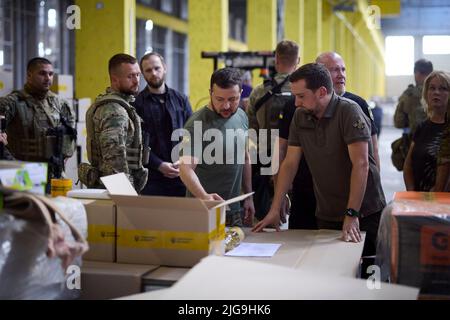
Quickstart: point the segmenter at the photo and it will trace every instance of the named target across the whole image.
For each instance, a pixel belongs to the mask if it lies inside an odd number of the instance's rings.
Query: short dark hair
[[[214,72],[211,77],[210,86],[211,91],[214,84],[221,88],[226,89],[230,88],[238,84],[240,91],[242,88],[242,72],[236,68],[232,68],[226,67],[228,68],[219,69]]]
[[[298,61],[299,55],[299,46],[293,41],[288,40],[284,40],[280,42],[277,45],[275,52],[277,56],[277,58],[282,64],[287,65],[296,65]]]
[[[327,93],[331,93],[333,90],[333,86],[331,76],[327,68],[323,64],[317,63],[309,63],[302,66],[292,73],[289,78],[290,82],[295,82],[301,80],[305,80],[306,84],[306,88],[315,91],[321,87],[326,87]]]
[[[48,59],[41,57],[35,57],[28,61],[27,66],[27,72],[29,72],[33,70],[40,64],[48,65],[52,65],[52,64]]]
[[[109,61],[108,70],[110,74],[116,70],[122,63],[126,63],[133,64],[137,63],[137,59],[134,57],[130,55],[122,53],[121,53],[114,55]]]
[[[420,59],[416,61],[414,67],[414,73],[419,73],[423,75],[429,75],[433,70],[433,65],[431,61],[424,59]]]
[[[144,61],[148,59],[152,56],[156,56],[160,59],[162,64],[165,65],[165,62],[164,57],[160,54],[156,52],[152,52],[145,54],[140,60],[139,64],[142,71],[142,65],[143,61]]]

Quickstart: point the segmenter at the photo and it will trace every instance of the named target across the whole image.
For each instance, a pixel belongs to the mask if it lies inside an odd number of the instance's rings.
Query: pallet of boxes
[[[107,190],[86,190],[73,191],[71,195],[82,199],[87,212],[88,222],[88,240],[91,250],[84,255],[81,280],[81,299],[110,299],[142,292],[143,286],[142,277],[161,266],[178,267],[192,267],[207,255],[224,255],[225,217],[225,207],[231,203],[243,200],[247,195],[223,202],[217,201],[204,201],[193,198],[184,198],[139,196],[129,182],[124,173],[101,178]],[[86,199],[90,197],[103,199]]]
[[[382,217],[378,236],[377,259],[382,268],[382,278],[394,283],[420,288],[419,299],[450,299],[450,193],[397,192],[392,202],[385,210]]]

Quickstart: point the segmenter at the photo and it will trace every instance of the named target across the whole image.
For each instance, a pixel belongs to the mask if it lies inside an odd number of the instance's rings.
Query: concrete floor
[[[403,172],[399,172],[393,165],[391,159],[391,143],[402,135],[402,129],[397,129],[393,127],[393,115],[395,106],[391,104],[387,105],[383,105],[383,125],[379,139],[379,150],[381,165],[381,178],[383,190],[384,190],[387,202],[391,201],[396,191],[405,191],[405,188],[403,180]]]

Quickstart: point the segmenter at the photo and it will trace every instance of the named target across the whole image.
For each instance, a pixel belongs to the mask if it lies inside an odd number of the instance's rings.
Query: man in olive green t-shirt
[[[227,200],[241,195],[241,184],[244,194],[252,191],[251,180],[251,171],[250,160],[246,142],[248,126],[248,118],[244,111],[238,107],[242,90],[242,83],[240,71],[232,68],[225,68],[215,71],[211,78],[210,96],[211,100],[209,104],[192,115],[185,125],[185,133],[183,138],[180,163],[180,177],[187,188],[187,196],[191,196],[206,200]],[[243,226],[239,202],[230,205],[226,215],[226,226]],[[244,221],[247,225],[252,223],[255,210],[252,197],[247,197],[244,202]]]

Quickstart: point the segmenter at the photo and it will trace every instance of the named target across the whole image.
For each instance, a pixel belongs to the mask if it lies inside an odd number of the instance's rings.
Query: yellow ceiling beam
[[[156,25],[170,29],[183,34],[187,34],[188,32],[189,26],[187,21],[174,17],[143,5],[137,4],[136,7],[136,18],[146,20],[152,20]]]

